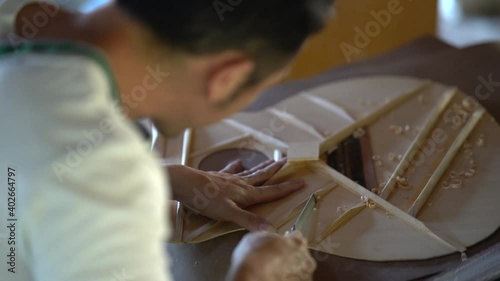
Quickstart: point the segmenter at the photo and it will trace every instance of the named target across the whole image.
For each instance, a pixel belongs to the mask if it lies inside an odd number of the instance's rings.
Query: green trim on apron
[[[118,86],[110,65],[106,57],[98,51],[87,45],[64,42],[31,42],[29,41],[14,45],[0,44],[0,57],[12,54],[27,54],[31,53],[46,54],[70,54],[83,55],[92,59],[100,65],[105,72],[109,82],[112,98],[121,106],[121,101]]]

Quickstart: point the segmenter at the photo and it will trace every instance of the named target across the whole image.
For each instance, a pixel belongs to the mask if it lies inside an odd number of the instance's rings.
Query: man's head
[[[150,0],[117,0],[116,4],[147,31],[146,53],[156,58],[160,67],[164,66],[171,75],[155,90],[151,90],[156,95],[163,95],[158,101],[159,108],[154,121],[173,135],[183,128],[204,125],[215,122],[242,109],[254,100],[258,93],[283,79],[288,73],[290,64],[308,36],[322,28],[330,12],[332,0],[184,0],[180,1]]]

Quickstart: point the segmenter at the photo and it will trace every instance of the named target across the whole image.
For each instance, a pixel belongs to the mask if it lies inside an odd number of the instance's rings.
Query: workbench
[[[441,83],[456,86],[467,94],[475,95],[478,88],[483,98],[480,102],[496,119],[500,121],[500,89],[494,82],[484,86],[484,81],[488,79],[500,83],[500,44],[485,44],[462,49],[457,49],[431,37],[426,37],[385,54],[358,63],[346,65],[326,72],[314,77],[281,85],[265,92],[247,111],[257,111],[280,101],[302,91],[319,85],[349,78],[373,75],[401,75],[429,79]],[[318,260],[318,268],[314,277],[314,281],[351,280],[430,280],[431,276],[454,268],[462,263],[460,253],[423,261],[375,262],[356,260],[334,256],[329,256],[323,253],[313,252],[313,256]],[[199,244],[168,244],[166,247],[171,257],[171,269],[175,280],[223,280],[229,266],[231,254],[245,232],[240,232],[227,235]],[[497,252],[500,239],[500,231],[497,230],[491,237],[468,249],[467,253],[470,259],[479,253],[493,249]]]

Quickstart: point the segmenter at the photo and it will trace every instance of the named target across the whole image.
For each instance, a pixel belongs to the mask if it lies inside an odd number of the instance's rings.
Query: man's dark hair
[[[333,0],[161,0],[117,0],[119,6],[151,28],[157,37],[173,48],[193,54],[210,54],[232,49],[240,50],[256,62],[257,70],[248,82],[254,83],[264,78],[271,73],[284,66],[299,49],[307,37],[323,27],[328,17]]]

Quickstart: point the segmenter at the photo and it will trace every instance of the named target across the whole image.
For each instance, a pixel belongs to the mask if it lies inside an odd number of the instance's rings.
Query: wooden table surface
[[[467,94],[476,96],[496,119],[500,121],[500,44],[485,44],[463,49],[456,49],[434,38],[421,39],[403,47],[371,59],[334,69],[309,79],[285,84],[272,89],[263,94],[248,110],[252,111],[259,110],[313,86],[349,78],[376,75],[403,75],[430,79],[437,82],[457,86]],[[433,259],[421,261],[389,262],[373,262],[356,260],[314,252],[313,256],[318,260],[318,268],[314,277],[314,281],[334,281],[355,280],[359,281],[384,280],[423,280],[427,277],[454,267],[461,263],[460,253]],[[232,251],[245,233],[241,232],[228,235],[199,244],[184,245],[180,244],[167,244],[167,248],[172,260],[171,270],[176,280],[202,281],[223,280],[228,267]],[[470,257],[500,242],[500,230],[490,237],[466,251]],[[484,80],[491,80],[495,82],[488,86],[483,85]]]

